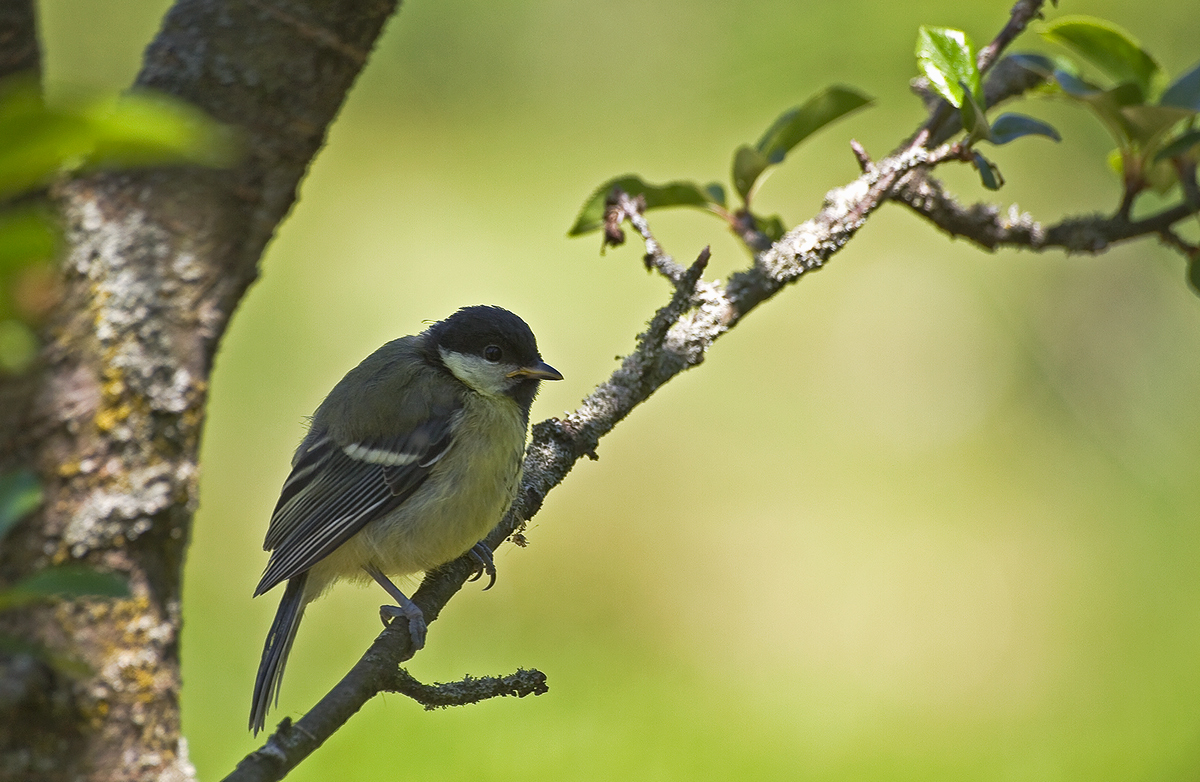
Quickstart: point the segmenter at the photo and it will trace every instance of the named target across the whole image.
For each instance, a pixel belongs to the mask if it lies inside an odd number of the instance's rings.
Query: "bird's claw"
[[[489,576],[489,581],[483,591],[489,590],[496,582],[497,574],[491,550],[485,543],[479,542],[469,550],[468,554],[475,560],[476,565],[472,575],[468,580],[473,582],[478,580],[485,574]]]

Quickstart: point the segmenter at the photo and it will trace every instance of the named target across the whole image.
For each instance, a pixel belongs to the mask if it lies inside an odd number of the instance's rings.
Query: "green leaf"
[[[980,175],[981,181],[985,188],[994,191],[999,189],[1004,184],[1004,180],[996,166],[976,151],[973,158],[973,163]]]
[[[1172,106],[1140,105],[1132,105],[1120,108],[1120,112],[1134,139],[1145,149],[1152,147],[1168,131],[1180,122],[1194,113],[1188,110]]]
[[[1106,93],[1104,89],[1082,78],[1077,74],[1062,69],[1058,69],[1053,72],[1052,77],[1059,86],[1063,93],[1069,97],[1083,99]],[[1132,103],[1140,102],[1135,91],[1130,97]]]
[[[732,166],[732,178],[734,186],[743,201],[748,203],[751,193],[763,172],[769,167],[770,162],[765,155],[749,145],[742,145],[736,150]]]
[[[1119,178],[1124,179],[1125,175],[1125,155],[1121,149],[1112,149],[1106,157],[1106,164]]]
[[[813,133],[836,120],[871,103],[872,99],[853,89],[840,86],[831,86],[814,95],[802,105],[789,110],[778,117],[757,143],[756,148],[771,164],[779,164],[789,151]]]
[[[0,273],[6,273],[25,266],[33,261],[51,258],[56,251],[58,239],[57,226],[46,211],[39,206],[0,210]]]
[[[23,374],[32,366],[37,357],[41,344],[35,332],[24,322],[16,318],[1,318],[0,323],[0,371],[13,376]]]
[[[1123,84],[1108,90],[1102,89],[1069,73],[1060,70],[1054,72],[1054,78],[1064,95],[1087,105],[1097,116],[1122,148],[1130,147],[1137,133],[1122,112],[1123,107],[1142,104],[1140,89],[1132,84]]]
[[[680,181],[659,185],[649,184],[636,175],[625,175],[608,181],[595,190],[582,207],[574,224],[568,232],[567,236],[578,236],[603,227],[607,198],[618,187],[632,197],[642,195],[645,199],[647,209],[675,206],[686,206],[707,208],[712,201],[709,193],[692,182]]]
[[[1048,78],[1060,67],[1051,57],[1034,53],[1018,53],[1009,55],[1005,58],[1022,67]]]
[[[42,490],[36,476],[32,471],[22,470],[0,475],[0,541],[16,523],[40,506],[43,500]]]
[[[1041,33],[1046,39],[1070,48],[1086,60],[1111,77],[1117,84],[1130,83],[1137,85],[1141,93],[1141,101],[1146,100],[1152,93],[1154,80],[1160,68],[1152,57],[1125,30],[1106,20],[1084,16],[1066,16],[1049,23]]]
[[[124,94],[114,99],[103,99],[83,108],[80,115],[88,123],[93,145],[86,163],[92,167],[120,167],[154,165],[169,163],[187,163],[215,167],[227,165],[236,157],[237,145],[231,131],[217,124],[193,106],[172,97],[147,91]]]
[[[916,51],[919,71],[929,80],[930,87],[956,108],[962,108],[964,84],[975,97],[978,103],[983,103],[980,75],[978,69],[973,45],[964,32],[947,28],[921,26],[919,30]]]
[[[1171,106],[1188,109],[1194,112],[1200,112],[1200,62],[1189,71],[1181,76],[1165,90],[1160,100],[1160,105]]]
[[[1148,163],[1143,163],[1142,176],[1151,189],[1160,195],[1164,196],[1179,182],[1177,169],[1168,161],[1159,161],[1153,160]]]
[[[213,166],[229,164],[237,152],[232,133],[187,104],[168,96],[142,92],[51,106],[44,103],[35,80],[19,79],[0,85],[0,199],[46,184],[60,172],[88,167],[188,163]]]
[[[732,165],[732,179],[734,186],[744,203],[748,204],[763,174],[769,167],[780,163],[793,148],[817,131],[838,119],[871,103],[872,99],[853,89],[841,86],[831,86],[810,97],[803,105],[790,109],[779,116],[765,132],[754,147],[743,145],[736,150]]]
[[[786,231],[786,227],[782,219],[779,215],[775,215],[768,217],[754,216],[755,223],[759,232],[769,238],[772,243],[777,242],[783,236]]]
[[[45,663],[59,672],[76,678],[80,678],[91,675],[93,671],[87,664],[73,657],[56,653],[41,644],[34,643],[5,633],[0,633],[0,651],[7,655],[12,656],[24,654],[32,657]]]
[[[990,140],[993,144],[1002,145],[1024,136],[1035,135],[1045,136],[1057,142],[1062,140],[1057,130],[1048,124],[1028,116],[1014,113],[1006,113],[996,117],[991,126],[991,136]]]
[[[1187,272],[1187,279],[1193,293],[1200,295],[1200,259],[1193,259],[1189,264]]]
[[[963,127],[967,130],[969,144],[979,140],[990,140],[990,129],[987,123],[985,111],[964,83],[959,83],[963,90],[963,100],[959,111],[962,119]]]
[[[1044,80],[1029,91],[1033,94],[1049,95],[1059,95],[1063,91],[1056,79],[1056,75],[1061,72],[1077,79],[1080,77],[1078,64],[1067,56],[1047,56],[1030,53],[1008,55],[1005,59],[1012,61],[1021,67],[1034,73]]]
[[[1182,156],[1195,149],[1200,143],[1200,129],[1194,129],[1178,136],[1157,153],[1155,160],[1159,161]]]
[[[0,610],[36,602],[41,602],[55,598],[67,600],[86,597],[108,597],[119,598],[128,597],[130,593],[126,579],[114,573],[101,572],[82,565],[62,565],[38,571],[9,588],[0,592]]]
[[[91,147],[86,125],[80,118],[49,109],[43,104],[36,83],[23,80],[7,85],[0,100],[0,200],[31,189],[47,182],[69,163],[77,164]]]
[[[709,201],[720,206],[725,207],[727,203],[726,193],[724,188],[719,182],[713,182],[708,184],[704,187],[704,191],[707,196]]]

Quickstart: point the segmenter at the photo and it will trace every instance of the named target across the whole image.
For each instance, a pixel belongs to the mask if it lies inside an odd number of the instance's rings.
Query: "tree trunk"
[[[186,546],[197,498],[198,452],[213,356],[236,305],[257,275],[260,254],[295,199],[297,187],[396,2],[351,0],[258,3],[182,0],[171,9],[149,50],[137,84],[187,99],[240,133],[245,155],[231,171],[208,171],[185,168],[99,174],[54,188],[65,229],[61,304],[51,319],[39,365],[29,376],[0,386],[0,468],[32,467],[42,480],[45,504],[6,538],[0,554],[0,576],[5,583],[50,564],[76,561],[128,575],[133,595],[129,600],[83,601],[3,614],[0,628],[87,664],[91,673],[71,675],[22,653],[0,656],[0,777],[25,779],[180,780],[194,778],[179,724],[180,589]]]

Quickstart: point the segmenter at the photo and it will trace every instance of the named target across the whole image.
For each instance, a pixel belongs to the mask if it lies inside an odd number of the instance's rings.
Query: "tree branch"
[[[538,512],[546,495],[565,478],[579,458],[595,456],[600,439],[665,383],[682,372],[702,363],[709,347],[753,309],[808,272],[820,268],[850,240],[871,213],[886,201],[902,176],[919,168],[961,159],[964,153],[959,145],[945,145],[932,152],[916,147],[882,160],[848,186],[829,192],[821,211],[757,257],[750,268],[734,273],[724,284],[701,279],[709,258],[707,247],[678,278],[670,300],[658,310],[621,366],[565,419],[552,418],[535,424],[527,451],[521,488],[507,515],[484,541],[493,549],[523,530],[525,523]],[[244,759],[226,781],[277,780],[321,744],[392,678],[397,667],[414,654],[406,627],[386,627],[350,672],[297,722],[284,721],[261,748]],[[473,560],[466,556],[427,574],[413,598],[430,624],[475,570]],[[646,241],[648,256],[666,257],[644,221],[635,200],[626,198],[620,207]]]
[[[1030,22],[1040,17],[1043,0],[1018,0],[1010,10],[1009,19],[998,35],[978,52],[977,59],[977,66],[981,74],[986,74],[998,61],[1001,54],[1018,36],[1022,34]]]
[[[1060,248],[1068,252],[1099,253],[1116,243],[1146,236],[1159,236],[1176,249],[1183,248],[1169,239],[1174,225],[1200,211],[1200,205],[1184,202],[1142,219],[1132,220],[1120,211],[1112,217],[1097,215],[1067,218],[1052,226],[1044,227],[1027,213],[1021,213],[1014,204],[1005,212],[995,205],[980,202],[966,208],[945,191],[941,183],[924,172],[915,172],[904,179],[893,197],[953,237],[963,237],[991,252],[1002,246],[1040,250]]]

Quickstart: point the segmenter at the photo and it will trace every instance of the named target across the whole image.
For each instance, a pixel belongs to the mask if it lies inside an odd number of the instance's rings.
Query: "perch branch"
[[[680,273],[670,300],[656,312],[632,351],[608,379],[594,390],[575,411],[562,419],[552,418],[535,425],[527,452],[522,485],[508,514],[483,542],[494,549],[515,534],[538,512],[547,493],[561,482],[581,457],[594,458],[600,439],[666,382],[685,370],[702,363],[710,346],[748,313],[807,272],[820,268],[850,240],[871,213],[887,200],[902,176],[920,168],[962,158],[965,150],[957,145],[944,145],[933,152],[916,147],[880,161],[848,186],[830,192],[821,211],[757,257],[751,267],[735,273],[723,283],[702,279],[710,254],[705,248],[692,265]],[[264,746],[244,759],[226,780],[273,780],[281,777],[328,738],[366,702],[394,679],[397,666],[414,655],[406,627],[387,627],[359,661],[327,695],[295,723],[285,719]],[[413,599],[431,625],[476,568],[466,556],[427,574]],[[639,207],[624,215],[641,218]],[[652,237],[647,226],[642,238]]]

